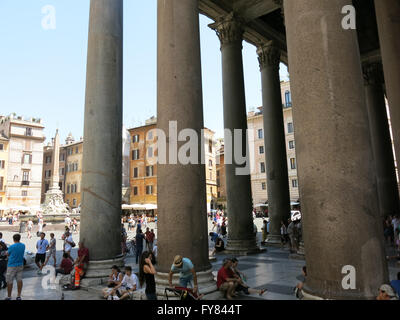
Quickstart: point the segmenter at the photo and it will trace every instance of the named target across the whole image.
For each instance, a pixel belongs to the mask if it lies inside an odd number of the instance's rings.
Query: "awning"
[[[22,206],[18,206],[10,208],[15,211],[30,211],[31,209],[30,207]]]
[[[255,207],[268,207],[268,204],[266,204],[260,203],[262,204],[257,204],[253,206]]]
[[[122,207],[123,210],[130,210],[128,209],[135,210],[153,210],[157,209],[157,205],[155,204],[133,204],[127,205],[129,204],[123,204]]]

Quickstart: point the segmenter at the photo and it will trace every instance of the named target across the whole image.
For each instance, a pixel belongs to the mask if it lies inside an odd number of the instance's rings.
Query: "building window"
[[[23,171],[23,181],[29,181],[29,171]]]
[[[266,190],[266,183],[264,182],[261,183],[262,190]]]
[[[22,197],[27,197],[27,191],[25,190],[23,190],[21,194],[22,194]]]
[[[73,199],[73,206],[76,206],[76,199]]]
[[[291,107],[292,104],[291,99],[291,93],[290,91],[286,91],[285,94],[285,103],[286,107]]]
[[[70,194],[71,189],[71,185],[69,183],[67,186],[67,194]]]
[[[132,153],[132,160],[138,160],[139,158],[139,149],[135,149],[137,150],[133,150]]]
[[[134,168],[133,173],[133,177],[136,178],[138,177],[138,168],[136,168],[138,167]]]
[[[133,193],[135,196],[138,195],[138,187],[135,186],[133,189]]]
[[[208,145],[209,149],[209,153],[212,153],[212,149],[213,143],[211,139],[210,138]]]
[[[4,169],[5,167],[5,160],[0,160],[0,169]]]
[[[52,161],[52,157],[50,156],[46,156],[45,162],[46,164],[50,164]]]
[[[292,140],[290,141],[289,142],[289,149],[294,149],[295,147],[295,142],[296,141]]]
[[[72,148],[68,148],[67,151],[67,155],[72,155],[72,150],[73,152]]]
[[[221,179],[217,178],[217,186],[220,186],[220,180]]]
[[[79,147],[77,146],[75,150],[75,153],[78,154],[79,152]]]
[[[78,163],[74,163],[74,171],[78,171]]]
[[[152,185],[148,185],[147,187],[146,185],[146,194],[149,195],[153,194],[153,186]]]
[[[146,176],[149,177],[153,176],[153,166],[146,166]]]
[[[294,158],[290,158],[290,165],[291,169],[296,169],[296,159]]]
[[[65,170],[64,168],[60,168],[59,174],[60,176],[64,176]]]
[[[60,156],[60,161],[65,161],[65,155],[63,152]]]
[[[259,146],[259,152],[260,156],[262,154],[264,154],[264,146]]]
[[[148,156],[149,158],[153,157],[153,148],[152,147],[148,147]]]
[[[153,132],[151,131],[149,131],[147,136],[148,138],[148,140],[152,140],[153,138]]]
[[[4,144],[0,144],[0,151],[3,151],[4,149]]]
[[[134,135],[132,138],[132,142],[134,143],[139,142],[139,135]]]
[[[261,173],[265,173],[265,164],[266,163],[262,162],[260,164],[260,171]]]
[[[26,130],[25,135],[28,136],[32,136],[32,128],[26,128]]]
[[[294,123],[290,122],[287,124],[288,132],[289,133],[293,133],[294,131],[293,124]]]
[[[293,179],[292,182],[292,186],[293,188],[297,188],[298,186],[298,180],[297,179]]]
[[[45,178],[50,178],[51,176],[51,170],[46,170],[45,173]]]
[[[263,130],[262,129],[258,129],[258,139],[263,139]]]
[[[32,155],[30,154],[24,154],[23,157],[22,163],[25,164],[31,164],[32,162]]]
[[[4,177],[0,177],[0,191],[2,191],[4,186],[3,183],[4,185]]]
[[[209,160],[209,166],[211,170],[213,165],[213,164],[212,160]]]
[[[45,194],[49,189],[49,184],[45,184],[45,192],[44,190]]]

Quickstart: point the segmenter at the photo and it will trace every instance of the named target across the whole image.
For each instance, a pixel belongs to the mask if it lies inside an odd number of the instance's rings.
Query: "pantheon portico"
[[[399,196],[384,98],[388,98],[395,153],[400,160],[400,37],[400,3],[395,0],[264,0],[158,0],[158,128],[169,132],[169,121],[177,121],[177,130],[190,128],[200,135],[203,124],[203,113],[199,21],[199,14],[203,14],[215,21],[210,25],[221,41],[224,123],[225,129],[247,129],[242,56],[242,41],[253,44],[259,58],[264,114],[264,131],[269,209],[271,223],[268,241],[272,246],[279,242],[281,221],[290,215],[290,205],[279,73],[279,62],[288,65],[291,82],[297,158],[305,251],[308,274],[305,295],[310,298],[339,299],[369,299],[374,297],[379,286],[389,280],[385,257],[382,222],[383,216],[399,213]],[[81,237],[90,249],[93,265],[98,267],[92,274],[100,273],[100,269],[116,261],[122,263],[120,253],[120,228],[122,144],[121,138],[122,116],[122,77],[123,0],[91,0],[86,95],[84,138],[87,144],[84,151],[82,216]],[[200,289],[207,293],[214,290],[208,254],[204,164],[167,164],[158,166],[158,240],[159,244],[158,283],[163,284],[175,254],[180,254],[191,259],[200,275]],[[226,176],[229,229],[227,250],[241,254],[258,252],[253,233],[250,175],[235,175],[240,163],[226,164]],[[342,8],[353,4],[357,13],[357,29],[344,29]],[[356,273],[356,288],[342,288],[344,266],[352,266]],[[246,150],[246,139],[242,138],[242,150]],[[167,155],[171,138],[167,135]],[[98,246],[99,238],[104,245]]]

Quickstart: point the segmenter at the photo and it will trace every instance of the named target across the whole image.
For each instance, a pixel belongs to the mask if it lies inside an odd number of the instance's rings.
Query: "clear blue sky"
[[[59,128],[62,142],[70,131],[76,139],[83,135],[83,118],[85,95],[86,64],[89,11],[89,0],[0,0],[0,114],[7,115],[13,112],[26,117],[41,117],[46,127],[45,132],[47,139],[54,135],[56,128]],[[156,114],[156,82],[157,0],[124,0],[124,124],[128,127],[141,125],[149,117]],[[223,135],[222,89],[221,61],[219,40],[214,32],[206,26],[213,21],[204,16],[200,16],[203,80],[204,112],[205,126],[215,131],[219,137]],[[245,43],[243,50],[247,106],[248,110],[261,105],[261,81],[255,47]],[[56,30],[46,30],[42,28],[42,8],[46,5],[52,5],[56,10]],[[281,64],[282,76],[286,76],[286,68]]]

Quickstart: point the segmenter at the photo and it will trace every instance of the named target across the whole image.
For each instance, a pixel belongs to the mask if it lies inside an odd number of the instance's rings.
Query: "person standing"
[[[151,260],[151,256],[149,252],[145,251],[146,252],[143,252],[140,260],[139,277],[140,286],[142,287],[145,282],[146,286],[145,293],[148,301],[149,300],[157,300],[156,289],[156,285],[155,280],[156,270]]]
[[[155,235],[155,234],[153,229],[149,230],[149,228],[147,228],[146,235],[146,243],[148,252],[153,250],[153,246]]]
[[[33,223],[31,219],[29,219],[27,225],[27,236],[29,240],[30,238],[31,240],[32,236]]]
[[[266,219],[264,219],[263,222],[263,227],[261,228],[262,230],[262,242],[260,243],[265,244],[268,234],[267,222],[268,223]]]
[[[0,289],[3,289],[7,287],[7,284],[6,279],[4,275],[6,273],[7,267],[7,250],[8,250],[7,246],[3,240],[2,242],[0,238]]]
[[[169,272],[169,286],[172,287],[172,277],[174,273],[180,272],[179,279],[179,283],[181,287],[188,288],[188,286],[192,286],[192,281],[194,282],[193,291],[196,294],[198,294],[198,289],[197,276],[192,262],[189,258],[185,258],[177,254],[174,259],[173,263]]]
[[[8,297],[4,300],[11,300],[11,298],[13,287],[13,283],[14,277],[17,282],[17,286],[18,294],[16,300],[21,300],[21,295],[23,284],[22,278],[23,270],[24,258],[25,248],[25,244],[20,243],[21,235],[16,233],[13,237],[14,244],[9,247],[7,252],[8,260],[6,278],[8,293]]]
[[[5,243],[3,237],[3,235],[0,231],[0,242]]]
[[[67,229],[64,235],[64,253],[67,253],[71,258],[71,252],[73,246],[74,248],[75,244],[73,240],[72,235],[69,231],[69,229]]]
[[[45,262],[44,265],[47,265],[48,262],[51,257],[53,257],[54,264],[53,264],[55,269],[56,267],[56,241],[54,233],[50,233],[49,251]]]
[[[135,237],[136,243],[136,264],[138,264],[139,260],[140,256],[141,257],[143,250],[143,241],[145,237],[141,229],[137,229],[137,233]]]
[[[38,232],[37,234],[40,238],[41,233],[43,232],[43,228],[44,224],[43,218],[41,214],[39,214],[38,219]]]
[[[36,245],[37,253],[35,257],[35,262],[39,269],[37,273],[40,274],[42,273],[42,270],[45,264],[46,256],[46,252],[49,248],[49,243],[47,239],[45,239],[45,233],[41,232],[40,237],[41,239],[38,240]]]

